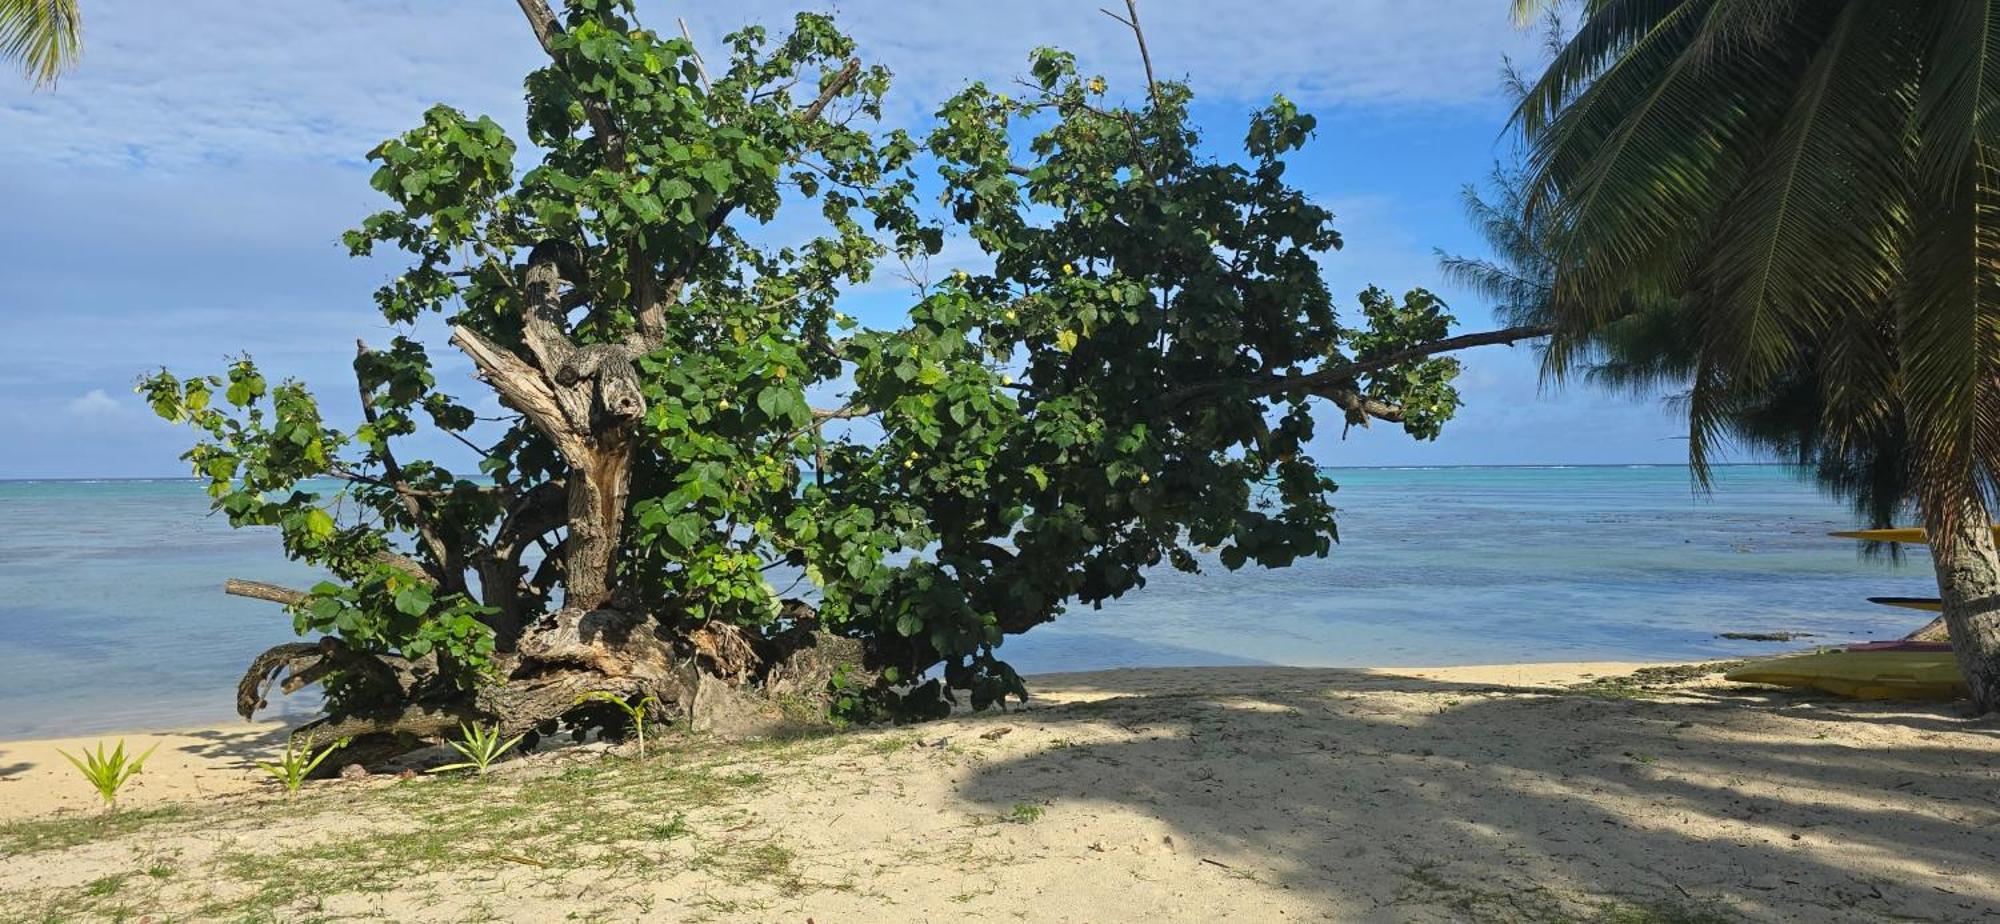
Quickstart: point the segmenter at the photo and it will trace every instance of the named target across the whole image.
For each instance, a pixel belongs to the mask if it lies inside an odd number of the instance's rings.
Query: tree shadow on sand
[[[209,760],[226,761],[229,767],[253,768],[258,760],[268,760],[281,753],[291,732],[290,725],[237,731],[206,729],[185,733],[185,737],[196,739],[193,743],[179,745],[176,750]]]
[[[1654,698],[1445,682],[1344,670],[1177,671],[1174,680],[1136,672],[1124,689],[1117,674],[1095,678],[1097,699],[1038,709],[1037,722],[1076,728],[1061,746],[979,765],[961,786],[964,797],[993,807],[1042,802],[1077,825],[1085,842],[1100,809],[1120,806],[1157,818],[1181,838],[1187,876],[1233,875],[1312,895],[1322,906],[1367,919],[1513,920],[1601,915],[1611,902],[1759,920],[2000,920],[2000,748],[1991,726],[1956,716],[1952,706],[1832,703],[1773,693],[1685,692]]]

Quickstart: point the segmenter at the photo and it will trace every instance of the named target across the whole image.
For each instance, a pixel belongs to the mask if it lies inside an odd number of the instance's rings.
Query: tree
[[[202,439],[186,456],[233,525],[278,527],[290,556],[326,568],[335,578],[306,591],[236,582],[233,591],[284,603],[310,642],[279,646],[256,660],[239,691],[248,716],[273,682],[326,685],[330,715],[301,733],[353,737],[363,753],[389,753],[475,721],[503,734],[624,723],[600,702],[604,695],[689,712],[710,688],[760,687],[817,697],[856,717],[936,715],[962,690],[981,708],[1026,691],[995,650],[1074,603],[1096,604],[1140,586],[1156,564],[1196,570],[1206,548],[1227,568],[1327,555],[1335,534],[1330,483],[1306,452],[1318,400],[1333,403],[1349,424],[1392,421],[1417,438],[1433,437],[1458,405],[1449,350],[1515,339],[1517,330],[1445,337],[1453,318],[1433,295],[1362,293],[1363,325],[1340,322],[1316,261],[1341,243],[1329,213],[1283,182],[1286,156],[1308,141],[1314,122],[1281,98],[1252,116],[1240,164],[1207,157],[1188,121],[1186,87],[1150,80],[1141,106],[1122,107],[1060,51],[1036,52],[1030,81],[1012,94],[976,84],[946,103],[927,138],[866,129],[889,83],[824,16],[801,15],[779,40],[754,27],[727,37],[728,59],[712,72],[690,42],[637,27],[629,2],[571,0],[560,18],[539,0],[520,3],[551,63],[527,77],[527,128],[538,162],[517,174],[515,145],[496,122],[437,106],[419,127],[374,149],[374,185],[395,203],[346,237],[356,255],[394,247],[414,262],[375,296],[383,318],[402,329],[438,314],[509,413],[490,425],[437,382],[425,344],[408,332],[356,356],[362,423],[339,431],[300,383],[272,384],[248,357],[216,376],[155,375],[140,385],[161,416],[194,425]],[[860,329],[835,303],[886,258],[903,260],[922,285],[900,329]],[[398,452],[421,426],[460,438],[480,460],[478,476]],[[977,241],[992,268],[922,280],[948,229]],[[819,217],[819,235],[784,245],[761,243],[753,226],[807,210]],[[920,207],[919,166],[935,170],[947,224],[928,222]],[[786,598],[766,576],[796,572],[814,600]]]
[[[1868,427],[1855,426],[1826,430],[1815,358],[1807,357],[1764,389],[1733,397],[1717,426],[1739,444],[1790,460],[1825,493],[1848,502],[1856,515],[1875,527],[1889,526],[1908,513],[1916,501],[1907,448],[1907,429],[1899,412],[1885,414]],[[1548,224],[1553,209],[1526,210],[1528,175],[1517,166],[1496,166],[1489,178],[1489,192],[1468,184],[1462,194],[1468,217],[1492,250],[1490,259],[1439,253],[1441,267],[1451,280],[1486,297],[1509,323],[1554,328],[1556,229]],[[1687,298],[1651,298],[1643,301],[1626,296],[1615,319],[1592,330],[1587,343],[1572,344],[1569,369],[1594,385],[1648,397],[1668,390],[1668,401],[1684,404],[1700,356],[1699,317]],[[1898,554],[1894,544],[1869,543],[1867,552]],[[1926,638],[1942,632],[1941,619],[1917,631]]]
[[[1954,0],[1909,3],[1686,0],[1647,4],[1591,0],[1583,23],[1516,111],[1533,151],[1527,208],[1558,230],[1550,369],[1559,374],[1621,313],[1625,295],[1678,300],[1691,350],[1690,427],[1691,461],[1702,472],[1709,444],[1743,408],[1800,388],[1811,394],[1819,437],[1845,454],[1900,426],[1908,478],[1930,536],[1948,627],[1979,708],[2000,709],[2000,572],[1986,513],[2000,447],[2000,382],[1995,379],[2000,197],[1993,169],[2000,126],[1990,115],[2000,97],[2000,12]]]
[[[1737,396],[1719,425],[1737,442],[1790,459],[1826,493],[1849,502],[1856,515],[1872,526],[1888,526],[1907,513],[1915,501],[1906,448],[1906,428],[1899,414],[1887,414],[1872,426],[1824,430],[1814,360],[1808,356],[1766,389]],[[1511,163],[1496,163],[1484,189],[1467,183],[1460,196],[1469,221],[1488,245],[1492,257],[1468,257],[1438,252],[1441,269],[1450,280],[1487,298],[1510,324],[1554,328],[1558,249],[1562,232],[1555,208],[1528,208],[1533,195],[1524,152],[1517,150]],[[1700,317],[1690,295],[1640,297],[1618,292],[1614,317],[1571,343],[1569,365],[1593,384],[1646,397],[1670,389],[1669,401],[1684,402],[1700,356]],[[1543,13],[1543,48],[1551,60],[1569,43],[1569,29],[1557,10]],[[1502,86],[1517,105],[1529,98],[1533,81],[1510,59],[1503,59]],[[1894,544],[1869,543],[1867,551],[1897,553]]]
[[[81,53],[81,18],[76,0],[0,0],[0,58],[19,64],[27,77],[38,86],[52,85],[63,72],[74,66]]]

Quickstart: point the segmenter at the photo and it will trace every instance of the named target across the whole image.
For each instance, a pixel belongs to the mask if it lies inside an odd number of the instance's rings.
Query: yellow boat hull
[[[1869,529],[1831,532],[1830,536],[1837,538],[1913,544],[1926,544],[1926,533],[1921,527],[1901,527],[1897,528]],[[2000,526],[1994,526],[1993,530],[1996,540],[2000,540]]]
[[[1724,674],[1726,680],[1815,689],[1857,699],[1872,700],[1922,700],[1941,701],[1969,697],[1969,690],[1952,651],[1856,650],[1831,649],[1805,654],[1757,660]]]

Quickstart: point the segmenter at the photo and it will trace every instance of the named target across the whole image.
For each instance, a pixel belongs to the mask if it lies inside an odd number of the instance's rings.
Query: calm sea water
[[[1697,659],[1773,651],[1782,646],[1719,639],[1723,631],[1808,631],[1834,642],[1901,635],[1922,622],[1922,615],[1870,605],[1869,595],[1930,595],[1935,588],[1920,550],[1901,564],[1859,558],[1855,546],[1823,535],[1852,523],[1844,509],[1774,465],[1721,468],[1716,493],[1698,498],[1680,467],[1470,468],[1340,470],[1341,542],[1331,557],[1274,571],[1209,568],[1199,576],[1159,570],[1148,586],[1094,612],[1084,608],[1003,646],[1007,658],[1027,673],[1116,667],[1268,663],[1300,666],[1439,665],[1521,661]],[[219,587],[228,576],[307,585],[314,573],[282,559],[272,532],[230,530],[191,481],[0,482],[0,738],[197,725],[231,718],[234,684],[250,656],[291,636],[289,621],[271,604],[223,596]]]

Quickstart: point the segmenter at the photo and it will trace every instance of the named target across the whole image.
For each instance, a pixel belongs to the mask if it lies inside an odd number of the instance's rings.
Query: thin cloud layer
[[[513,5],[486,0],[316,0],[310,3],[245,4],[220,0],[98,0],[87,6],[85,65],[52,92],[34,92],[21,80],[0,81],[0,131],[6,160],[172,172],[248,162],[354,162],[377,141],[408,126],[425,106],[440,101],[515,123],[521,77],[541,55]],[[1280,90],[1311,106],[1459,107],[1491,102],[1498,57],[1527,43],[1508,25],[1504,0],[1345,0],[1269,0],[1241,9],[1199,0],[1147,0],[1141,6],[1156,67],[1163,77],[1190,77],[1208,100],[1256,100]],[[862,44],[865,57],[889,65],[898,75],[892,120],[913,120],[972,79],[1005,81],[1024,72],[1029,49],[1050,44],[1075,50],[1085,64],[1137,87],[1142,78],[1130,34],[1087,1],[909,3],[872,0],[839,6],[803,4],[834,13]],[[800,5],[786,0],[691,4],[641,0],[641,15],[654,29],[673,30],[675,15],[687,18],[700,46],[718,56],[725,33],[752,21],[781,32]]]
[[[200,0],[96,0],[86,6],[87,58],[54,92],[32,92],[22,80],[0,80],[0,199],[9,205],[0,245],[12,258],[0,281],[0,420],[20,448],[0,457],[0,478],[183,475],[187,434],[153,418],[129,392],[137,375],[166,366],[182,374],[211,373],[239,351],[253,353],[272,375],[303,378],[341,421],[355,413],[350,365],[356,338],[379,344],[394,334],[369,305],[369,291],[399,269],[396,259],[349,260],[337,235],[383,203],[367,186],[363,153],[438,101],[519,125],[521,78],[542,56],[512,5],[494,0],[332,0],[260,4]],[[1197,120],[1224,152],[1241,133],[1245,111],[1282,91],[1321,115],[1321,132],[1288,176],[1335,211],[1348,246],[1325,261],[1327,279],[1347,311],[1361,286],[1439,286],[1432,248],[1477,252],[1455,202],[1458,185],[1486,174],[1506,111],[1493,79],[1501,56],[1534,44],[1506,23],[1506,0],[1273,0],[1240,9],[1187,0],[1140,0],[1154,61],[1162,78],[1189,78],[1201,101]],[[871,59],[897,71],[889,120],[912,125],[972,79],[1003,83],[1025,72],[1027,51],[1039,45],[1066,46],[1123,92],[1141,92],[1143,78],[1129,33],[1096,9],[1120,0],[908,3],[867,0],[834,11]],[[1329,464],[1677,460],[1679,424],[1656,407],[1591,393],[1538,394],[1532,354],[1520,348],[1467,356],[1466,409],[1438,444],[1416,444],[1389,426],[1341,437],[1331,424],[1314,449]],[[797,6],[789,0],[686,4],[639,0],[649,25],[667,31],[684,15],[700,46],[717,56],[726,32],[752,21],[782,32]],[[872,323],[894,323],[909,287],[890,266],[876,283],[852,294],[848,308]],[[442,382],[477,397],[461,357],[427,327]],[[1484,306],[1443,289],[1467,328],[1486,323]],[[927,272],[982,260],[957,239]]]

